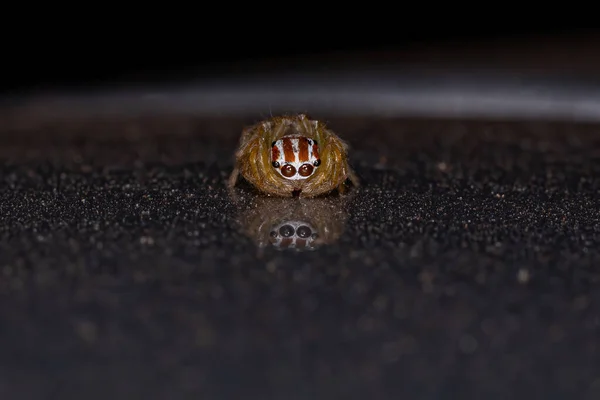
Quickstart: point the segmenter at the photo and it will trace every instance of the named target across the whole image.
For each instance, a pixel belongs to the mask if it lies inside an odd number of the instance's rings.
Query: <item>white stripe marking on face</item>
[[[294,155],[294,165],[298,171],[298,167],[296,167],[297,164],[298,166],[300,161],[299,158],[299,139],[295,138],[293,138],[292,140],[291,138],[292,147]]]
[[[303,176],[298,173],[299,168],[306,163],[313,165],[313,174],[317,167],[314,167],[314,162],[317,160],[314,156],[313,152],[314,142],[312,139],[308,139],[308,147],[307,151],[308,155],[308,160],[304,162],[301,162],[300,157],[300,138],[296,137],[291,137],[284,137],[276,141],[274,145],[277,149],[278,156],[276,160],[275,159],[271,160],[279,163],[278,173],[283,177],[290,180],[302,180],[308,178]],[[286,177],[282,173],[280,168],[287,164],[291,165],[296,169],[296,174],[290,177]],[[287,162],[286,160],[284,148],[284,141],[288,141],[292,148],[293,154],[293,161]]]

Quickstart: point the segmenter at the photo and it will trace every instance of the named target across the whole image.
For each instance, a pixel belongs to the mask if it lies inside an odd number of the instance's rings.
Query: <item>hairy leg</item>
[[[236,185],[239,174],[239,170],[237,166],[235,166],[228,180],[227,185],[229,189],[233,189],[235,186]]]
[[[357,187],[360,186],[360,180],[359,180],[357,175],[356,174],[352,169],[348,167],[348,171],[347,175],[349,180],[351,181],[353,185]]]

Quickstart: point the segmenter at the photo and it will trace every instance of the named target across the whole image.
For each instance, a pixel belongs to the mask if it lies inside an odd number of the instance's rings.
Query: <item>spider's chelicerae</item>
[[[310,119],[307,115],[280,116],[269,119],[248,127],[243,130],[235,157],[236,162],[228,183],[229,188],[234,188],[240,175],[262,192],[271,195],[283,197],[315,197],[337,190],[342,192],[348,179],[354,186],[359,186],[359,180],[349,165],[347,155],[348,145],[320,121]]]

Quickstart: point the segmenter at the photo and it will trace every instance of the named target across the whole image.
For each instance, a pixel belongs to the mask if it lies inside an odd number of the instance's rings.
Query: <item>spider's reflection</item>
[[[254,195],[241,203],[238,220],[244,233],[255,241],[258,247],[262,248],[270,246],[280,250],[287,250],[306,251],[313,250],[321,246],[335,242],[343,232],[347,216],[346,208],[350,196],[341,196],[307,199],[283,198],[269,197],[261,195]]]

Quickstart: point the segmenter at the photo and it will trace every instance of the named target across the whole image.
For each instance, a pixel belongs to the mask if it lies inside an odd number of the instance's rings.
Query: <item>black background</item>
[[[81,32],[77,28],[60,30],[60,35],[52,31],[42,31],[33,37],[25,35],[18,40],[8,42],[4,52],[4,60],[2,90],[8,93],[61,88],[80,89],[108,84],[134,83],[139,84],[167,81],[185,82],[191,79],[203,79],[226,75],[238,75],[254,71],[308,67],[325,68],[332,63],[351,67],[365,63],[384,64],[393,62],[401,64],[420,52],[426,51],[477,55],[480,50],[492,51],[500,45],[504,48],[525,43],[550,43],[550,52],[554,41],[572,42],[595,40],[599,30],[576,28],[515,28],[509,23],[503,26],[471,27],[458,21],[454,27],[436,26],[434,19],[419,27],[407,27],[401,22],[376,31],[379,22],[369,19],[361,24],[359,20],[343,23],[339,21],[323,31],[297,28],[295,23],[289,27],[269,30],[265,27],[253,29],[258,23],[250,18],[248,24],[230,22],[226,24],[185,26],[180,32],[165,26],[132,27],[121,32],[109,30],[111,23]]]

